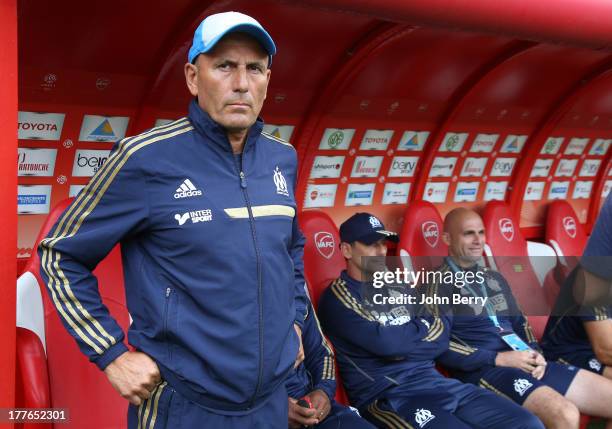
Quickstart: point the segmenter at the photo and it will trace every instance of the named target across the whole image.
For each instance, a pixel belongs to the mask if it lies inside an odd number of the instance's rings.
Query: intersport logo
[[[332,234],[328,232],[321,231],[314,234],[315,247],[318,251],[324,258],[329,259],[333,256],[335,249],[335,242],[334,238]]]

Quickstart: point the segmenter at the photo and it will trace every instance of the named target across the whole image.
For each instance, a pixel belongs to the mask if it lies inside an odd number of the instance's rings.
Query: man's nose
[[[248,92],[248,83],[247,72],[246,67],[237,67],[234,73],[233,80],[233,90],[237,92]]]

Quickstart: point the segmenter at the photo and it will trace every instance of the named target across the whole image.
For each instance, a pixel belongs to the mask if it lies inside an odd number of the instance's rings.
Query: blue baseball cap
[[[351,243],[358,241],[368,245],[373,243],[381,239],[386,239],[395,242],[399,242],[399,237],[397,233],[385,230],[382,222],[374,215],[367,213],[356,213],[341,224],[339,232],[341,241]]]
[[[271,37],[258,21],[247,15],[237,12],[227,12],[214,14],[207,17],[202,21],[195,31],[192,44],[188,53],[188,61],[192,64],[199,54],[208,52],[213,49],[217,42],[229,33],[238,32],[245,33],[255,38],[267,52],[269,57],[268,68],[272,62],[272,57],[276,52],[276,47]]]

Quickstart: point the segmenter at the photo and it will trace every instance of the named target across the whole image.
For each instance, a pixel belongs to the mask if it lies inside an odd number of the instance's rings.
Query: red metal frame
[[[355,12],[395,22],[416,23],[490,33],[532,40],[558,42],[567,42],[599,49],[612,46],[612,35],[610,31],[609,18],[612,14],[612,2],[596,0],[540,0],[536,3],[530,0],[503,0],[492,2],[487,0],[459,1],[453,0],[299,0],[299,2],[331,10]]]
[[[2,286],[2,298],[0,302],[0,338],[2,342],[2,351],[0,358],[0,407],[13,407],[15,398],[15,346],[16,334],[15,325],[16,291],[15,284],[16,274],[15,251],[17,246],[16,223],[17,175],[15,161],[17,142],[15,127],[18,109],[17,76],[17,0],[7,0],[0,3],[0,38],[4,41],[0,46],[0,74],[3,85],[3,94],[0,100],[0,154],[0,169],[3,173],[3,185],[0,190],[0,200],[9,202],[0,207],[0,223],[3,227],[3,235],[0,241],[0,279]]]
[[[455,92],[449,101],[448,106],[441,118],[439,125],[432,131],[420,168],[421,172],[429,173],[433,160],[436,156],[437,150],[445,135],[450,130],[453,120],[464,106],[464,101],[485,77],[501,65],[518,55],[537,45],[530,42],[511,42],[498,54],[473,73]],[[429,179],[428,174],[420,174],[415,184],[415,191],[411,200],[418,199],[422,199],[424,190]]]
[[[398,38],[412,32],[414,28],[401,25],[393,25],[383,24],[365,37],[352,49],[348,53],[350,60],[341,59],[343,64],[335,75],[330,79],[325,87],[320,93],[319,97],[311,102],[308,112],[296,128],[294,140],[295,144],[298,149],[298,158],[300,163],[299,180],[296,194],[300,211],[303,205],[303,196],[306,190],[308,173],[306,169],[313,161],[307,157],[314,157],[314,149],[318,143],[313,140],[313,136],[321,120],[327,111],[342,93],[343,90],[367,63],[369,58],[384,46]]]

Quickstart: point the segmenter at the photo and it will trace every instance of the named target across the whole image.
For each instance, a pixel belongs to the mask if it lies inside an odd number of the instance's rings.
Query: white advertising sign
[[[468,133],[456,133],[449,132],[445,136],[439,149],[440,152],[460,152],[462,149],[469,135]]]
[[[489,158],[484,157],[482,158],[475,158],[469,157],[464,160],[460,176],[465,177],[479,177],[483,175]]]
[[[557,167],[555,174],[556,177],[572,177],[577,167],[578,159],[561,159]]]
[[[546,182],[528,182],[525,192],[524,198],[523,199],[527,201],[541,200],[542,198],[545,185]]]
[[[275,137],[283,140],[287,142],[290,142],[291,137],[295,127],[292,125],[283,125],[265,124],[262,131]]]
[[[349,148],[350,144],[355,132],[355,129],[348,129],[326,128],[320,142],[319,149],[324,150],[345,150]]]
[[[83,121],[80,132],[79,141],[108,142],[115,142],[125,137],[130,117],[116,116],[85,115]]]
[[[340,177],[345,157],[343,156],[316,156],[314,160],[310,175],[310,178],[336,178]]]
[[[309,184],[307,188],[304,203],[304,208],[334,207],[334,206],[337,189],[338,184]]]
[[[393,136],[394,132],[393,130],[367,130],[361,142],[359,150],[386,150]]]
[[[434,203],[441,203],[445,202],[448,191],[449,186],[449,182],[428,182],[426,185],[423,198],[425,200]]]
[[[601,161],[600,159],[585,159],[580,170],[579,176],[586,177],[595,177],[600,167]]]
[[[489,175],[492,177],[507,177],[511,176],[514,167],[516,163],[517,158],[496,158],[493,166]]]
[[[346,195],[345,206],[368,205],[372,204],[373,197],[376,185],[374,182],[370,184],[349,184],[347,190]]]
[[[51,185],[18,185],[18,195],[17,199],[18,205],[18,214],[48,214],[49,212],[51,192]]]
[[[500,153],[520,153],[522,150],[524,145],[527,140],[528,136],[526,135],[508,135],[505,139],[503,144],[500,150]]]
[[[18,176],[22,177],[25,176],[48,177],[53,176],[56,161],[57,149],[29,148],[18,148]]]
[[[591,194],[593,185],[593,181],[576,181],[574,187],[572,198],[575,199],[589,199]]]
[[[436,157],[433,162],[429,173],[429,177],[451,177],[457,162],[457,157]]]
[[[424,145],[429,137],[430,131],[405,131],[401,139],[397,149],[399,151],[419,151],[423,150]]]
[[[570,182],[568,181],[559,182],[554,180],[551,184],[549,191],[548,199],[552,200],[553,199],[566,199],[568,194]]]
[[[408,156],[397,156],[393,158],[388,174],[388,177],[413,177],[416,167],[419,158],[415,156],[412,157]]]
[[[56,141],[60,140],[62,130],[65,117],[64,113],[40,113],[34,112],[18,111],[18,139],[25,140],[49,140]]]
[[[455,191],[454,202],[471,202],[476,201],[477,196],[480,182],[458,182]]]
[[[612,188],[612,180],[606,180],[604,187],[602,191],[602,197],[605,198],[607,197],[610,192],[610,191]]]
[[[499,138],[499,134],[478,134],[475,139],[470,149],[470,152],[484,152],[491,153],[496,143]]]
[[[572,138],[567,146],[564,151],[564,154],[569,155],[581,155],[584,151],[589,141],[589,138]]]
[[[81,190],[85,188],[86,185],[71,185],[69,191],[69,197],[76,197]]]
[[[605,155],[607,152],[611,143],[612,143],[612,139],[596,139],[594,143],[589,152],[589,155]]]
[[[77,177],[91,177],[101,168],[110,156],[110,150],[77,150],[75,154],[73,165],[72,176]]]
[[[383,205],[392,204],[405,204],[408,199],[410,187],[410,183],[386,183],[385,185],[382,202]]]
[[[547,155],[557,154],[564,140],[564,137],[549,137],[543,146],[540,153],[543,154],[549,154]]]
[[[508,182],[488,182],[485,190],[484,201],[500,200],[501,201],[505,200],[506,191],[507,191]]]
[[[383,156],[375,156],[371,157],[365,156],[357,156],[355,160],[351,174],[351,177],[377,177],[383,160]]]
[[[154,127],[158,127],[164,125],[166,125],[174,121],[173,119],[165,119],[159,118],[161,119],[157,119],[154,124]],[[264,128],[265,130],[265,125]]]
[[[546,177],[550,174],[552,166],[554,159],[537,159],[531,172],[530,177]]]

